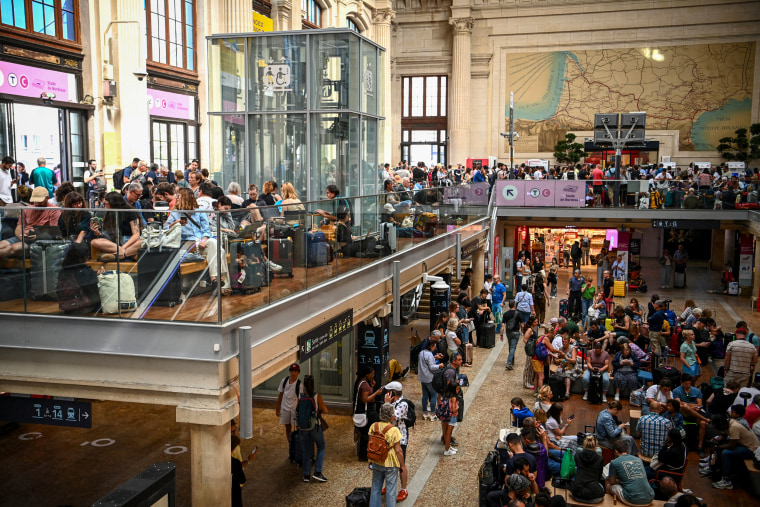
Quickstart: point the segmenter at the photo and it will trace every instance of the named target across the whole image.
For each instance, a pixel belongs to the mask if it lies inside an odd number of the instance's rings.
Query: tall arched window
[[[358,26],[354,20],[350,18],[346,18],[346,27],[347,27],[354,31],[358,33],[362,33]]]

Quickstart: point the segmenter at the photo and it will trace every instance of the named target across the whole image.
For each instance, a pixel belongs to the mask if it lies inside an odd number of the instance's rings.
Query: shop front
[[[194,159],[200,159],[198,145],[197,99],[195,95],[175,92],[154,88],[147,88],[151,127],[150,132],[151,160],[160,166],[166,166],[171,173],[177,170],[184,171],[186,164]]]
[[[47,167],[56,171],[59,181],[73,181],[79,192],[84,192],[83,173],[87,158],[87,113],[94,108],[88,104],[81,104],[81,73],[79,60],[66,60],[71,67],[47,65],[43,67],[41,61],[32,65],[2,60],[0,64],[0,150],[3,156],[10,156],[24,164],[28,174],[36,167],[38,158],[45,159]],[[58,57],[51,57],[52,61],[60,61]]]

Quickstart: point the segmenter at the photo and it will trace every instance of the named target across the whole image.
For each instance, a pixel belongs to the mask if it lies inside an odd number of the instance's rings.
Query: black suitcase
[[[251,241],[245,242],[238,241],[230,243],[230,267],[229,271],[231,280],[231,287],[235,292],[250,294],[248,293],[259,292],[264,284],[264,265],[262,261],[261,250],[260,245]]]
[[[290,432],[289,449],[289,460],[291,464],[297,464],[298,466],[302,466],[302,455],[303,455],[301,442],[300,439],[300,431],[294,428],[294,430]]]
[[[369,507],[371,491],[371,487],[357,487],[350,493],[345,497],[346,503],[346,507]]]
[[[417,344],[417,345],[410,347],[410,359],[409,363],[410,365],[410,369],[417,374],[418,368],[419,355],[422,349],[422,343]]]
[[[602,373],[591,372],[590,377],[589,392],[588,401],[592,404],[602,404],[603,386],[603,377]]]
[[[672,384],[672,389],[674,389],[680,385],[680,373],[678,369],[674,367],[670,366],[661,366],[653,370],[653,383],[659,385],[661,381],[665,378],[669,378]]]
[[[30,246],[30,257],[31,289],[30,294],[33,299],[57,300],[57,282],[64,255],[71,243],[65,240],[38,240]]]
[[[554,402],[561,401],[563,398],[566,390],[565,387],[564,377],[557,375],[550,375],[548,378],[548,384],[550,387],[553,394],[551,401]]]
[[[494,323],[488,322],[481,325],[480,329],[482,332],[482,336],[477,336],[477,343],[478,347],[487,348],[493,348],[495,345],[495,327]]]
[[[282,270],[274,273],[276,275],[283,275],[292,278],[293,276],[293,242],[289,239],[280,239],[270,238],[268,243],[269,245],[268,257],[270,261],[283,267]]]
[[[501,483],[497,482],[490,484],[479,483],[479,507],[487,507],[487,497],[489,493],[500,490],[502,486],[503,482]]]
[[[676,272],[674,274],[674,288],[685,288],[686,284],[685,283],[685,273],[681,272],[682,273]]]
[[[0,269],[0,301],[22,300],[24,297],[24,291],[30,291],[30,274],[21,269]]]
[[[159,249],[154,247],[153,249],[139,249],[138,254],[137,290],[139,304],[143,304],[147,297],[155,298],[149,302],[149,306],[155,305],[173,307],[181,303],[182,299],[182,281],[180,271],[180,249],[168,248]]]

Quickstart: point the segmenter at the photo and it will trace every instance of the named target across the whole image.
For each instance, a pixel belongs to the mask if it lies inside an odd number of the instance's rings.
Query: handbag
[[[656,471],[660,469],[664,464],[658,460],[658,454],[655,454],[651,459],[650,465],[649,465],[652,470]]]
[[[365,413],[359,414],[354,413],[353,417],[354,426],[360,428],[367,426],[368,421],[366,411]],[[355,413],[358,406],[358,400],[359,388],[364,381],[363,381],[357,386],[357,390],[355,398],[355,404],[354,411]]]
[[[180,247],[181,241],[181,227],[170,227],[166,229],[150,226],[143,229],[141,233],[141,246],[149,251],[153,248],[158,248],[160,252],[162,248],[172,248],[176,249]]]
[[[329,429],[329,425],[322,414],[319,414],[319,420],[323,431]]]

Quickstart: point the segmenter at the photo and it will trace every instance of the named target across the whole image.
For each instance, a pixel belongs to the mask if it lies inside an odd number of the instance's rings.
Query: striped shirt
[[[667,436],[668,431],[673,428],[673,424],[667,419],[657,414],[648,414],[640,418],[636,429],[641,433],[641,454],[647,457],[650,457],[657,453],[664,443]]]
[[[726,350],[727,353],[731,352],[730,364],[727,372],[742,374],[746,374],[750,372],[750,367],[753,363],[754,358],[757,350],[751,343],[745,340],[735,340],[729,344]]]

